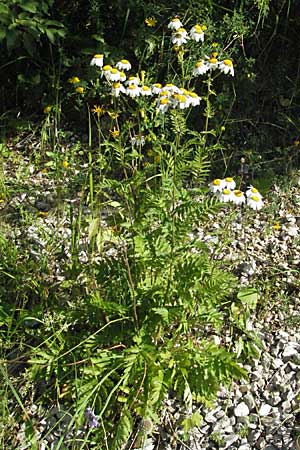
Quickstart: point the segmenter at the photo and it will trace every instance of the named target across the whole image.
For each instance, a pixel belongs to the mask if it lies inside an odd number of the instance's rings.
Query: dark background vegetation
[[[219,120],[222,116],[222,109],[232,104],[230,116],[223,116],[227,128],[222,144],[234,163],[244,156],[253,167],[266,170],[285,171],[298,165],[299,106],[300,22],[299,2],[295,0],[257,0],[179,1],[171,2],[164,0],[150,2],[138,0],[112,2],[97,0],[67,2],[50,0],[9,0],[0,2],[0,82],[1,136],[15,136],[29,124],[40,119],[44,106],[63,98],[68,77],[85,73],[89,60],[94,53],[104,53],[106,57],[126,57],[132,61],[134,68],[138,71],[141,56],[147,54],[145,70],[158,61],[148,52],[152,45],[159,49],[159,43],[148,38],[150,30],[144,23],[145,17],[154,16],[157,20],[156,27],[160,32],[165,29],[170,18],[175,15],[208,24],[211,37],[230,44],[226,37],[233,39],[232,54],[235,66],[234,90],[222,86],[223,93],[219,100]],[[62,127],[71,127],[66,118],[72,117],[71,106],[66,102],[62,107]],[[73,126],[81,128],[74,116]],[[163,65],[161,61],[160,70],[158,77],[163,74]]]

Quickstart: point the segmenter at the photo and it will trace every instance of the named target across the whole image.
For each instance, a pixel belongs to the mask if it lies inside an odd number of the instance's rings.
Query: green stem
[[[207,87],[206,106],[206,114],[204,130],[204,149],[206,148],[209,120],[211,113],[210,98],[212,81],[211,72],[209,72],[209,74],[207,82]]]
[[[91,116],[89,107],[87,104],[88,118],[88,155],[89,175],[89,187],[90,203],[91,212],[92,214],[92,218],[94,215],[94,192],[93,177],[93,173],[92,169],[93,167],[92,146],[92,135]]]

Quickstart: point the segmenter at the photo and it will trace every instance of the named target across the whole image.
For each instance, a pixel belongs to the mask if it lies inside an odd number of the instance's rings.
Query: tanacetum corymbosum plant
[[[129,60],[110,61],[100,53],[91,57],[91,80],[82,82],[75,75],[69,79],[70,95],[87,108],[89,125],[88,154],[89,174],[88,185],[90,256],[89,265],[81,267],[81,277],[86,280],[86,296],[82,308],[68,311],[69,322],[76,324],[57,331],[31,359],[34,374],[46,366],[49,377],[54,374],[57,385],[64,383],[67,387],[63,398],[75,408],[79,422],[90,424],[90,431],[98,442],[107,442],[107,449],[124,449],[129,441],[141,446],[159,419],[159,411],[167,395],[172,393],[183,401],[190,413],[193,400],[211,401],[221,384],[229,384],[233,378],[245,377],[245,372],[223,341],[218,346],[211,336],[222,331],[229,317],[230,298],[234,295],[236,285],[234,277],[223,270],[218,262],[211,260],[206,244],[191,236],[191,231],[218,210],[218,202],[204,195],[204,188],[209,170],[214,133],[208,125],[213,113],[211,98],[216,95],[213,88],[214,76],[234,76],[233,63],[227,54],[218,59],[216,52],[206,54],[209,44],[202,50],[206,28],[203,23],[194,24],[188,32],[177,17],[168,24],[170,49],[174,54],[178,70],[167,73],[165,81],[152,79],[146,72],[135,73]],[[198,115],[202,129],[192,128],[189,117],[192,113]],[[192,50],[185,62],[184,53]]]

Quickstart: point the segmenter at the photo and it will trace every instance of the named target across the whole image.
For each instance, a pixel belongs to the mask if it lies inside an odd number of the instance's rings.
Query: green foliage
[[[91,405],[102,426],[90,431],[101,443],[107,439],[109,448],[121,450],[130,442],[142,442],[152,433],[167,395],[177,396],[190,411],[194,401],[209,402],[213,399],[220,385],[229,385],[233,379],[245,378],[246,374],[240,364],[240,357],[258,357],[260,350],[259,343],[249,326],[251,315],[255,312],[258,296],[255,289],[238,290],[236,278],[224,270],[227,262],[212,259],[209,247],[192,232],[216,213],[221,205],[206,195],[205,185],[209,171],[228,167],[234,147],[224,135],[224,129],[240,122],[230,116],[234,103],[247,101],[247,96],[236,100],[238,82],[242,84],[253,61],[241,59],[240,46],[244,50],[244,39],[250,38],[252,27],[260,22],[253,10],[249,13],[238,2],[232,9],[221,2],[215,9],[212,4],[189,2],[178,2],[178,11],[190,26],[196,19],[207,26],[207,38],[201,47],[190,41],[183,49],[172,48],[165,12],[174,15],[167,3],[129,2],[125,14],[123,2],[117,2],[113,13],[111,7],[101,9],[101,2],[90,1],[80,18],[80,1],[68,19],[65,4],[60,5],[57,15],[64,18],[68,30],[61,54],[54,54],[52,75],[48,65],[46,78],[52,80],[50,92],[41,101],[46,105],[41,154],[37,156],[60,187],[69,165],[60,147],[59,125],[61,117],[69,117],[69,112],[88,129],[87,141],[78,155],[70,152],[73,162],[79,155],[83,174],[74,181],[74,187],[81,195],[78,208],[69,206],[71,230],[69,252],[61,252],[63,261],[59,267],[60,280],[50,264],[51,252],[37,262],[4,236],[0,239],[0,293],[3,299],[0,311],[1,331],[16,339],[19,346],[26,342],[26,379],[38,386],[42,380],[48,386],[37,401],[41,403],[61,403],[73,412],[76,426],[84,425],[84,410]],[[97,67],[89,67],[90,55],[100,47],[112,64],[129,52],[132,57],[133,70],[146,84],[171,82],[198,93],[202,98],[201,106],[185,111],[175,108],[163,113],[157,112],[157,102],[146,98],[115,98],[111,92],[111,84],[105,80]],[[35,45],[44,45],[44,36],[53,45],[65,30],[52,16],[52,1],[12,1],[1,3],[3,30],[0,36],[9,53],[22,51],[22,41],[27,52],[34,58]],[[238,81],[228,84],[228,79],[211,70],[208,75],[197,79],[191,75],[196,61],[211,54],[216,47],[221,58],[231,57],[237,60]],[[223,341],[217,345],[212,336],[221,336],[229,328],[236,343],[236,353]],[[201,416],[195,413],[183,421],[182,426],[186,435],[191,427],[200,425]],[[267,2],[256,2],[262,17],[267,18]],[[148,27],[144,21],[148,14],[156,17],[155,27]],[[104,37],[104,29],[110,19],[114,31]],[[88,258],[83,262],[79,256],[83,245]],[[39,85],[39,75],[32,74],[31,84]],[[211,439],[220,444],[223,438],[211,435]],[[220,166],[210,166],[221,155]],[[25,74],[20,72],[19,81],[26,82]],[[53,270],[53,279],[43,277]],[[233,129],[232,138],[239,133]]]
[[[53,5],[53,0],[44,0],[40,1],[34,0],[6,0],[0,2],[0,44],[5,45],[9,55],[13,50],[24,46],[28,53],[33,56],[37,49],[36,46],[41,43],[42,36],[46,36],[53,45],[57,38],[64,37],[65,33],[63,25],[55,20],[48,19],[50,9]]]

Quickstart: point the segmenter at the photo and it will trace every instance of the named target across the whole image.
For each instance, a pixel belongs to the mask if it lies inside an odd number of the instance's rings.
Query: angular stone
[[[256,403],[254,398],[252,394],[251,393],[247,393],[249,394],[244,395],[243,399],[246,404],[248,407],[250,411],[255,407]]]
[[[266,403],[262,404],[258,411],[258,414],[261,416],[266,416],[270,414],[272,410],[272,406]]]
[[[249,415],[249,408],[245,402],[241,402],[235,407],[234,412],[235,416],[238,417],[245,417]]]
[[[231,447],[231,445],[239,439],[239,436],[237,434],[233,433],[228,435],[223,436],[225,443],[224,449],[227,449]]]

